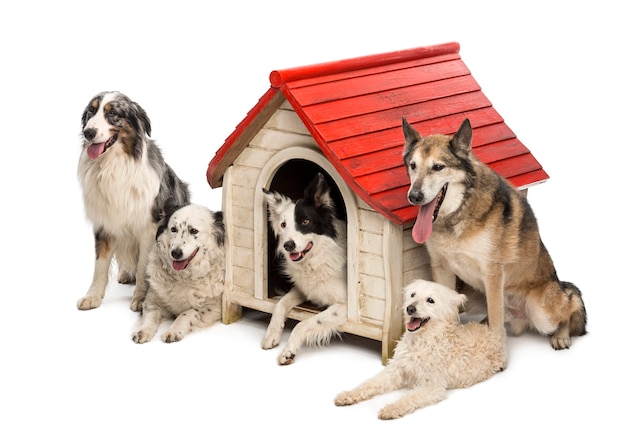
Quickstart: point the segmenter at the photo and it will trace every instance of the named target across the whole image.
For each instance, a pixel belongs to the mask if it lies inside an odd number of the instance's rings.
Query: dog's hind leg
[[[533,326],[539,333],[550,336],[551,345],[555,350],[568,349],[571,344],[571,334],[582,335],[586,333],[585,327],[586,317],[585,308],[578,289],[572,284],[553,281],[547,284],[544,289],[535,289],[527,296],[527,312]]]
[[[262,342],[262,349],[270,349],[276,347],[280,342],[282,334],[289,311],[298,305],[306,301],[305,296],[297,288],[293,288],[288,293],[281,298],[275,306],[273,313],[264,338]]]
[[[136,283],[132,298],[130,307],[132,311],[139,312],[148,290],[148,284],[146,276],[146,270],[150,251],[154,243],[153,238],[144,238],[141,239],[137,263],[136,279]]]
[[[347,320],[347,308],[345,303],[337,303],[330,306],[323,311],[312,317],[298,323],[294,328],[285,347],[278,359],[279,364],[286,365],[292,363],[300,347],[305,343],[309,345],[326,345],[330,340],[338,331],[338,327]]]
[[[386,420],[400,418],[418,409],[426,406],[435,404],[446,398],[446,388],[442,386],[430,385],[428,386],[419,386],[397,400],[387,405],[381,409],[378,414],[379,419]]]
[[[78,309],[85,310],[96,308],[101,304],[108,282],[108,277],[114,251],[115,240],[100,230],[94,233],[95,239],[95,248],[96,256],[92,282],[90,287],[85,296],[78,300],[77,305]]]

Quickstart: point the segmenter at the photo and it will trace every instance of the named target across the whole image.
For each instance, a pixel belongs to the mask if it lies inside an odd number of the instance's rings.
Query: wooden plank
[[[351,117],[355,117],[375,111],[381,111],[436,100],[469,92],[479,91],[480,87],[471,75],[466,75],[445,80],[402,87],[369,94],[359,95],[354,97],[317,104],[303,108],[312,123],[319,124]]]
[[[460,126],[465,118],[470,118],[475,132],[481,132],[478,138],[475,138],[474,144],[479,146],[485,143],[495,141],[494,137],[500,132],[494,132],[491,126],[502,124],[502,119],[493,107],[489,106],[466,112],[456,113],[415,124],[414,127],[425,136],[431,133],[453,134]],[[333,149],[337,157],[342,160],[388,148],[404,147],[404,139],[402,131],[400,115],[391,126],[382,130],[368,132],[329,142],[329,146]],[[497,139],[505,139],[503,136]],[[353,174],[359,175],[359,171]]]
[[[436,100],[427,101],[365,114],[358,116],[315,125],[311,123],[309,127],[313,134],[318,133],[320,145],[323,149],[326,143],[353,136],[359,133],[376,131],[399,126],[399,120],[404,116],[412,119],[411,123],[435,119],[448,116],[452,114],[468,112],[492,105],[482,92],[476,91],[468,93],[450,96]],[[308,115],[304,113],[300,116],[307,117]],[[305,121],[310,123],[310,119]]]
[[[470,71],[460,59],[449,62],[421,65],[412,68],[385,70],[377,74],[360,75],[329,83],[325,82],[318,85],[299,88],[294,89],[290,87],[290,92],[297,100],[300,105],[305,107],[369,94],[389,92],[391,90],[453,78],[460,76],[470,76]]]

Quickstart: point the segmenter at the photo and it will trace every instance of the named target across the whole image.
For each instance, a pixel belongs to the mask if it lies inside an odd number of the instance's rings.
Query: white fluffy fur
[[[326,308],[314,316],[300,322],[294,327],[287,343],[278,358],[278,363],[282,365],[291,364],[302,345],[325,345],[339,332],[339,326],[347,320],[346,249],[346,225],[344,221],[334,218],[333,223],[337,238],[313,233],[304,234],[297,231],[294,219],[295,202],[287,197],[275,192],[267,192],[266,196],[270,213],[270,221],[278,241],[277,251],[284,256],[283,272],[294,282],[294,287],[280,299],[275,308],[262,343],[262,349],[272,349],[280,343],[282,334],[289,311],[296,306],[307,301]],[[300,262],[292,262],[282,245],[287,241],[293,241],[296,247],[294,251],[302,252],[311,241],[314,246]],[[320,197],[320,202],[332,207],[332,201],[327,192]]]
[[[407,325],[407,329],[398,343],[393,357],[382,371],[353,390],[343,392],[335,398],[335,405],[340,406],[351,405],[394,390],[409,389],[408,393],[381,409],[378,415],[379,419],[392,419],[401,417],[419,408],[434,404],[446,398],[446,389],[465,388],[485,380],[501,370],[505,366],[506,353],[498,335],[483,324],[472,322],[461,324],[458,309],[467,298],[444,286],[429,281],[417,280],[405,287],[403,312]],[[412,318],[430,319],[415,331],[407,330]]]
[[[221,298],[224,286],[225,270],[224,236],[223,225],[218,225],[212,211],[200,205],[191,204],[176,211],[168,221],[167,226],[159,236],[156,244],[150,254],[147,271],[150,286],[142,307],[142,314],[139,328],[133,335],[133,342],[140,343],[150,341],[156,333],[162,320],[174,318],[174,321],[162,336],[163,342],[173,342],[181,340],[190,331],[208,327],[221,319]],[[183,270],[178,271],[173,268],[173,261],[189,258],[195,251],[196,253]],[[175,250],[179,250],[179,258],[175,259],[172,254]]]

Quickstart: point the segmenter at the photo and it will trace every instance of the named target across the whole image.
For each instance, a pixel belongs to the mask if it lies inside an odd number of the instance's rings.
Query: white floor
[[[619,177],[623,174],[624,140],[623,28],[615,2],[524,2],[517,6],[496,2],[385,2],[376,8],[321,1],[295,7],[293,2],[273,1],[198,7],[207,2],[109,2],[93,4],[58,1],[0,5],[0,92],[2,217],[2,343],[0,347],[0,433],[5,435],[62,434],[180,434],[186,433],[373,434],[385,431],[424,434],[478,433],[483,434],[620,434],[625,382],[620,331],[626,292],[622,276],[624,236]],[[268,317],[251,311],[242,321],[196,333],[175,344],[134,344],[130,338],[138,316],[128,309],[132,288],[112,283],[101,308],[80,313],[74,304],[91,282],[93,247],[91,230],[84,217],[76,173],[81,112],[90,98],[100,90],[121,90],[140,103],[152,119],[153,134],[173,168],[191,185],[195,202],[221,209],[221,190],[210,190],[205,177],[207,165],[220,145],[268,88],[271,70],[453,41],[459,41],[463,60],[501,115],[547,170],[552,179],[531,189],[529,198],[561,278],[581,287],[589,315],[588,336],[575,338],[571,350],[553,352],[547,339],[528,334],[508,340],[510,365],[505,372],[467,390],[453,391],[444,402],[390,423],[377,420],[376,411],[397,394],[391,394],[353,407],[335,408],[333,397],[381,369],[379,344],[350,336],[321,349],[303,349],[293,366],[281,367],[275,362],[280,349],[264,351],[260,346]]]

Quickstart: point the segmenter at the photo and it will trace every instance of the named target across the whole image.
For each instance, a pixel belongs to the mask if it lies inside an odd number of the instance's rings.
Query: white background
[[[112,0],[97,2],[38,1],[4,2],[0,8],[0,128],[1,249],[0,433],[5,435],[42,434],[205,434],[221,432],[240,434],[383,434],[387,432],[434,434],[616,434],[622,432],[624,377],[622,330],[625,303],[623,190],[624,161],[624,24],[618,1],[545,1],[503,2],[467,1],[345,2],[337,1],[179,2]],[[447,400],[394,422],[377,421],[376,413],[395,393],[347,408],[334,407],[333,396],[381,370],[379,344],[350,337],[321,349],[304,348],[292,366],[281,367],[275,362],[280,349],[265,351],[259,347],[268,319],[255,313],[232,325],[219,325],[171,345],[157,339],[140,346],[130,340],[138,315],[128,310],[132,288],[112,283],[100,309],[81,313],[75,303],[89,287],[93,265],[92,227],[85,220],[76,169],[80,148],[80,116],[90,97],[103,90],[120,90],[142,105],[152,120],[153,134],[169,163],[191,186],[194,201],[220,210],[222,191],[210,189],[204,173],[215,152],[268,88],[270,71],[453,41],[461,43],[461,56],[495,108],[551,175],[550,181],[531,189],[529,198],[560,277],[581,287],[589,315],[588,336],[574,339],[571,350],[552,351],[548,339],[529,334],[509,339],[509,367],[505,372],[471,388],[449,393]]]

